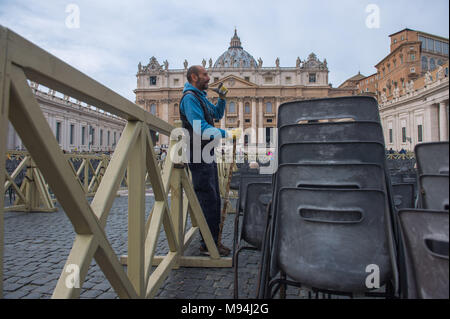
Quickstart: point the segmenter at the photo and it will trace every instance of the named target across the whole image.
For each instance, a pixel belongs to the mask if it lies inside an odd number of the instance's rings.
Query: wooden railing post
[[[7,39],[7,30],[0,27],[0,196],[0,271],[0,298],[3,298],[3,260],[4,238],[4,221],[3,217],[4,203],[5,162],[5,156],[7,144],[8,128],[9,95],[10,87],[10,80],[9,75],[10,61],[8,60],[7,51],[8,44]]]
[[[135,144],[131,150],[128,166],[128,224],[128,275],[137,293],[140,298],[145,298],[146,287],[145,286],[144,273],[145,269],[144,264],[145,254],[144,250],[145,236],[145,185],[146,163],[146,135],[141,128],[141,132]]]

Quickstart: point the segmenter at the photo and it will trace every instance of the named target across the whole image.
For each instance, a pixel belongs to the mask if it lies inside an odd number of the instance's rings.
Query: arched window
[[[271,102],[267,102],[266,105],[266,113],[273,113],[272,110],[272,104]]]
[[[428,60],[426,56],[423,56],[422,59],[422,71],[427,71],[428,69]]]
[[[429,68],[431,72],[432,71],[436,69],[435,59],[434,58],[430,58],[429,64]]]
[[[151,104],[150,107],[150,113],[154,115],[156,115],[156,104]]]
[[[443,63],[442,59],[439,59],[437,63],[440,67],[441,65],[442,67]]]
[[[249,103],[245,103],[244,112],[247,114],[251,113],[250,105]]]
[[[175,103],[174,106],[174,114],[178,114],[179,112],[179,108],[178,103]]]
[[[230,102],[228,106],[228,113],[236,113],[235,103],[234,102]]]

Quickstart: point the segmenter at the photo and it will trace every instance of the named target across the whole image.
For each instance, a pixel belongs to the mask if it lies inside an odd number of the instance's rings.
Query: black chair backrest
[[[377,102],[373,97],[355,96],[350,97],[345,97],[331,98],[289,102],[281,104],[278,110],[277,127],[281,127],[285,125],[296,124],[302,121],[315,121],[331,119],[352,119],[356,121],[371,121],[380,122],[378,106]]]
[[[376,164],[283,164],[278,167],[276,183],[277,191],[282,187],[318,188],[351,189],[374,189],[385,190],[384,172],[381,166]]]
[[[258,174],[241,174],[239,190],[239,201],[238,199],[239,205],[238,210],[235,212],[237,213],[241,212],[244,209],[245,205],[247,192],[247,188],[248,184],[253,183],[271,183],[272,181],[272,175]]]
[[[387,239],[386,228],[385,193],[377,190],[335,190],[287,188],[282,188],[279,192],[277,225],[278,231],[274,241],[275,249],[272,256],[277,262],[277,266],[289,277],[309,287],[336,291],[357,293],[369,291],[366,285],[368,266],[377,265],[379,272],[380,287],[390,278],[392,271]]]
[[[241,236],[245,241],[259,249],[261,248],[263,237],[266,227],[266,223],[267,207],[272,198],[272,183],[250,183],[247,187],[247,191],[242,225]]]
[[[408,281],[408,298],[430,298],[434,299],[439,298],[449,299],[449,213],[444,211],[416,210],[400,210],[399,217],[404,239],[405,246],[408,256],[407,262],[412,270],[411,278],[413,282]]]
[[[417,144],[415,147],[415,152],[417,164],[418,174],[421,175],[449,175],[449,142],[433,142],[431,143],[427,143]]]
[[[437,210],[449,210],[449,176],[435,175],[424,175],[419,177],[419,182],[421,190],[422,204],[423,209]]]
[[[315,142],[334,142],[338,141],[375,142],[384,143],[384,139],[382,129],[380,124],[376,122],[337,122],[333,123],[324,123],[302,124],[297,124],[287,125],[280,128],[278,134],[278,146],[288,143]]]
[[[337,142],[333,143],[299,143],[285,144],[281,146],[278,156],[278,164],[291,163],[371,163],[382,164],[384,168],[385,157],[383,144],[369,142]]]
[[[399,209],[410,208],[414,208],[415,206],[415,189],[414,184],[408,183],[400,183],[398,184],[392,184],[393,197],[393,201],[395,206],[399,211]]]

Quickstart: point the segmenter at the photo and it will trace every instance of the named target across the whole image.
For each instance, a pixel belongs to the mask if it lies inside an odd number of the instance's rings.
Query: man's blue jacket
[[[200,121],[201,132],[193,131],[197,134],[202,134],[207,129],[211,129],[217,133],[212,134],[215,137],[222,138],[227,136],[226,131],[215,127],[208,124],[206,120],[200,103],[196,97],[190,94],[184,97],[180,105],[180,112],[184,114],[191,125],[195,129],[194,124],[194,120]],[[183,92],[184,93],[187,91],[194,91],[201,97],[210,113],[213,118],[219,120],[223,117],[225,109],[226,103],[225,99],[218,99],[217,105],[212,104],[207,98],[207,93],[196,88],[187,82],[184,87]]]

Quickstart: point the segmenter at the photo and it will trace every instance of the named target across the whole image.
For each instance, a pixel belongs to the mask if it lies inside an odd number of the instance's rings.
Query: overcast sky
[[[183,68],[183,61],[187,58],[189,65],[200,64],[203,58],[215,61],[228,47],[236,26],[244,49],[256,58],[262,57],[265,66],[274,66],[276,58],[280,57],[280,66],[293,67],[298,56],[303,60],[313,51],[322,61],[326,57],[330,71],[329,81],[336,87],[359,71],[366,76],[376,72],[374,65],[389,53],[389,35],[407,27],[448,38],[449,22],[449,0],[313,0],[242,0],[210,1],[194,0],[187,1],[163,0],[109,1],[0,0],[0,24],[9,28],[127,98],[134,101],[135,95],[137,66],[139,62],[146,65],[151,57],[155,56],[161,64],[167,58],[170,68]],[[79,8],[79,24],[77,29],[76,12]],[[377,28],[377,12],[379,24]]]

